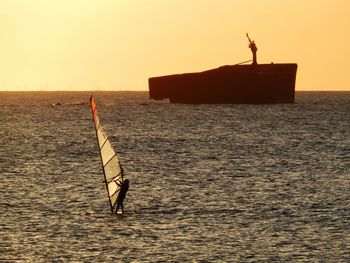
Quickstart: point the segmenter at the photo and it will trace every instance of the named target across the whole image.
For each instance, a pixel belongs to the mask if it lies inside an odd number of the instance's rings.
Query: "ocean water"
[[[258,105],[185,105],[149,100],[147,92],[94,92],[101,122],[121,160],[127,177],[131,183],[125,203],[126,215],[117,216],[110,213],[90,110],[88,103],[90,92],[30,92],[22,93],[0,92],[0,261],[39,262],[218,262],[350,262],[350,92],[296,92],[296,104]]]

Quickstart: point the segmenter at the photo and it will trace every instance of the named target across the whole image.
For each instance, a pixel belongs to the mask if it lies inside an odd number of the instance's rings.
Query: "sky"
[[[225,65],[231,65],[252,59],[246,36],[247,32],[256,43],[258,48],[257,58],[259,63],[298,63],[296,90],[350,90],[350,16],[350,0],[171,0],[0,0],[0,90],[148,90],[148,77],[187,72],[197,72]]]

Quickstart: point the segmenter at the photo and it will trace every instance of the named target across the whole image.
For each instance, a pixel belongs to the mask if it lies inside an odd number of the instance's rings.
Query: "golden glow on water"
[[[185,105],[149,100],[147,92],[94,92],[101,120],[125,170],[125,176],[131,183],[125,202],[126,215],[122,217],[111,215],[104,182],[91,114],[88,103],[90,92],[7,92],[7,96],[0,92],[1,117],[0,128],[0,197],[0,233],[1,261],[6,262],[49,262],[55,260],[65,262],[271,262],[349,262],[350,213],[349,110],[350,92],[297,92],[296,104],[254,105]]]
[[[251,58],[244,33],[248,32],[258,45],[258,63],[281,62],[294,62],[299,64],[296,87],[297,90],[350,90],[349,67],[350,52],[348,46],[350,35],[350,24],[348,18],[350,11],[350,2],[346,0],[287,0],[283,1],[271,0],[253,0],[249,1],[237,0],[176,0],[164,1],[158,0],[104,1],[90,0],[30,0],[1,0],[0,5],[0,28],[1,32],[0,49],[0,90],[81,90],[86,89],[133,90],[147,90],[147,77],[167,74],[205,70],[227,64],[234,64]]]

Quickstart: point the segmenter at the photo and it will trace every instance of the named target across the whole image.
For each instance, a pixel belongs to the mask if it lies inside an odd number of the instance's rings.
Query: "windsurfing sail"
[[[120,187],[123,181],[123,171],[116,153],[113,149],[108,138],[103,129],[100,122],[99,118],[97,114],[96,104],[92,95],[90,101],[93,119],[99,150],[102,165],[107,192],[111,210],[112,213],[114,213],[115,208],[118,195],[120,191]]]

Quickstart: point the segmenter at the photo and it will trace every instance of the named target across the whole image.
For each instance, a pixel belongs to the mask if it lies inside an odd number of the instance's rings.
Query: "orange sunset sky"
[[[252,58],[245,35],[248,31],[258,48],[258,63],[298,63],[296,90],[350,90],[350,0],[137,0],[0,0],[0,90],[148,90],[148,77],[169,74],[200,71],[229,64],[235,64]]]

